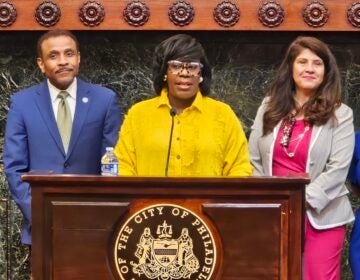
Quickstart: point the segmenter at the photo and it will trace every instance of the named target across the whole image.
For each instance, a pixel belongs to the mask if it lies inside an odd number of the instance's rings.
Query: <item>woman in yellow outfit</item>
[[[153,68],[153,82],[156,93],[160,96],[136,104],[130,109],[121,128],[119,140],[115,148],[115,153],[119,160],[119,175],[160,176],[246,176],[252,175],[252,168],[249,161],[247,141],[241,125],[235,114],[228,105],[208,97],[211,81],[211,69],[203,48],[195,38],[184,34],[179,34],[166,39],[156,47]]]

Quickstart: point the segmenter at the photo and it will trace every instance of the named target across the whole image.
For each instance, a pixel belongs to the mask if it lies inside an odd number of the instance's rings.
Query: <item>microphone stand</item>
[[[169,143],[169,145],[168,149],[166,165],[165,170],[165,176],[168,177],[168,172],[169,162],[171,147],[172,143],[172,139],[174,124],[174,117],[176,114],[176,109],[172,108],[171,107],[170,114],[172,118],[171,129]]]

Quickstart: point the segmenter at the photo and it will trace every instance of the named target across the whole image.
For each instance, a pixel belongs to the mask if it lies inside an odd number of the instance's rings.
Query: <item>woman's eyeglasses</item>
[[[202,64],[199,62],[184,62],[176,60],[171,60],[169,61],[168,62],[168,70],[173,74],[178,75],[184,68],[190,75],[195,76],[199,76],[201,73],[201,69],[203,68],[203,64]]]

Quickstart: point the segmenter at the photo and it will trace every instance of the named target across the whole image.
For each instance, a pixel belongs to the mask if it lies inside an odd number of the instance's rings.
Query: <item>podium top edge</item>
[[[58,183],[72,182],[83,183],[131,183],[137,183],[141,182],[154,183],[189,183],[194,182],[199,183],[203,182],[208,183],[263,183],[268,182],[280,184],[296,183],[299,184],[307,184],[311,182],[308,174],[295,174],[287,177],[263,176],[233,177],[163,177],[141,176],[106,176],[96,175],[74,174],[54,174],[50,172],[45,173],[31,172],[21,176],[22,180],[31,183],[50,182],[55,184]]]

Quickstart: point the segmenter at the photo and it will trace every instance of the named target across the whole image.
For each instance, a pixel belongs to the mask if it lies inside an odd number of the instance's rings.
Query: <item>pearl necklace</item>
[[[310,128],[307,124],[304,129],[304,132],[300,134],[299,135],[298,137],[294,139],[289,141],[289,142],[293,142],[297,141],[296,145],[295,146],[293,151],[291,152],[288,151],[286,147],[282,145],[284,151],[289,158],[293,158],[295,155],[300,143],[304,137],[306,133],[310,130]]]

